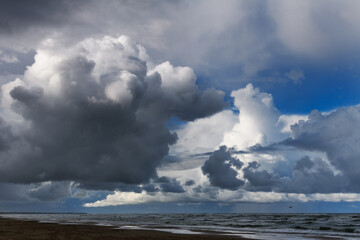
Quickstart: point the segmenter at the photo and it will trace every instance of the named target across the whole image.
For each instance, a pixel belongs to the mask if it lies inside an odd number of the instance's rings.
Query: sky
[[[2,0],[0,11],[0,211],[23,212],[155,213],[220,212],[360,212],[360,45],[360,2],[356,0],[301,0],[296,1],[278,0],[259,1],[255,0],[137,1],[115,0],[104,1],[36,0]]]

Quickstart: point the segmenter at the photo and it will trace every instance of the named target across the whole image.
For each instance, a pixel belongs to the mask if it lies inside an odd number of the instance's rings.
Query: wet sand
[[[0,240],[78,240],[93,240],[97,239],[106,240],[123,239],[132,240],[143,240],[147,239],[154,240],[209,240],[213,239],[234,240],[245,240],[246,238],[235,236],[227,236],[215,233],[197,234],[175,234],[161,231],[141,230],[115,229],[113,227],[90,225],[68,225],[52,223],[41,223],[34,221],[9,219],[7,218],[0,218]]]

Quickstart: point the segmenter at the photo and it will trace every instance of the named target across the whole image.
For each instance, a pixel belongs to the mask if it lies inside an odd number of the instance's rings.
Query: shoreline
[[[0,239],[13,240],[61,240],[92,240],[99,239],[104,240],[123,239],[130,240],[134,239],[167,240],[205,240],[209,239],[240,240],[249,240],[251,239],[239,236],[231,236],[219,233],[212,232],[196,233],[193,234],[189,233],[184,234],[178,233],[174,233],[153,229],[155,230],[145,229],[130,229],[118,228],[111,226],[103,226],[87,224],[82,224],[78,225],[72,224],[50,223],[42,223],[37,221],[7,218],[0,217]]]

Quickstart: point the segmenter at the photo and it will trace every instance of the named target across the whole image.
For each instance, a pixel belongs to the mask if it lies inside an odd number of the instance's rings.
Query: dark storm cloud
[[[185,192],[185,191],[181,185],[181,183],[176,179],[174,178],[162,177],[160,178],[159,178],[157,182],[161,183],[160,184],[161,191],[166,192],[179,193],[181,193]]]
[[[5,0],[1,1],[0,16],[0,34],[12,34],[23,30],[27,30],[32,27],[42,27],[51,25],[56,26],[63,24],[71,19],[71,16],[81,5],[86,3],[86,1],[79,0],[81,1],[60,0],[56,1],[40,0],[29,1],[23,0]]]
[[[191,186],[195,184],[194,180],[188,180],[185,182],[185,186]]]
[[[297,161],[294,167],[292,177],[291,179],[284,178],[282,184],[279,188],[279,191],[285,192],[306,193],[327,193],[350,192],[358,192],[359,190],[355,190],[349,183],[346,176],[342,175],[337,175],[332,171],[327,163],[323,160],[319,158],[312,160],[307,156]]]
[[[163,42],[160,38],[164,37],[162,33],[166,27],[172,12],[177,11],[180,5],[186,5],[182,2],[168,1],[150,1],[141,0],[137,1],[117,0],[102,1],[90,0],[80,0],[76,1],[66,0],[36,0],[32,1],[20,0],[1,0],[0,17],[0,48],[9,48],[15,50],[26,51],[35,48],[47,38],[56,36],[64,42],[73,43],[90,36],[101,36],[117,34],[126,34],[137,39],[142,41],[144,45],[156,47],[158,50]]]
[[[301,149],[324,152],[331,165],[341,172],[342,175],[349,181],[348,185],[344,186],[345,190],[360,191],[360,177],[358,169],[360,169],[360,150],[359,146],[360,138],[360,106],[353,106],[351,107],[340,108],[328,114],[323,114],[317,111],[313,111],[309,116],[309,121],[301,121],[301,122],[292,126],[291,128],[294,137],[285,141],[283,144],[286,145]]]
[[[270,173],[265,170],[256,170],[261,166],[256,162],[251,162],[244,170],[244,178],[248,180],[247,184],[245,185],[245,189],[249,191],[271,191],[289,193],[303,193],[307,194],[318,193],[329,193],[348,192],[359,191],[352,187],[347,180],[346,176],[341,175],[337,175],[330,169],[328,164],[319,158],[311,160],[307,155],[296,162],[292,172],[292,176],[288,177],[281,177],[275,173]]]
[[[271,76],[256,76],[264,70],[272,71],[280,64],[287,72],[281,74],[283,78],[287,77],[297,82],[303,76],[300,70],[289,61],[280,59],[297,58],[296,53],[301,53],[299,62],[306,56],[316,56],[332,52],[331,58],[342,59],[349,57],[354,50],[358,52],[357,15],[351,12],[358,8],[356,1],[329,1],[319,1],[315,4],[280,1],[170,1],[137,1],[115,0],[104,1],[36,0],[32,1],[18,0],[4,0],[0,9],[0,31],[4,35],[11,34],[15,37],[0,41],[0,45],[8,46],[18,45],[11,42],[16,42],[23,47],[31,48],[38,45],[43,39],[56,34],[62,35],[65,41],[75,41],[90,36],[108,35],[116,33],[126,34],[139,40],[153,51],[162,61],[166,51],[166,57],[183,65],[202,66],[198,70],[205,74],[212,69],[227,69],[231,66],[245,78],[253,77],[265,81],[278,78],[277,74],[271,72]],[[227,76],[226,86],[230,89],[234,76]],[[332,33],[342,28],[342,33],[337,36]],[[298,14],[290,14],[294,9],[298,9]],[[19,32],[24,33],[24,38],[18,37]],[[224,79],[218,85],[223,85]]]
[[[291,127],[293,137],[277,144],[292,147],[296,150],[303,150],[321,152],[325,153],[329,163],[319,158],[312,160],[307,156],[297,161],[294,166],[291,180],[283,178],[279,186],[275,186],[279,191],[286,192],[309,193],[356,192],[360,192],[360,180],[358,168],[360,170],[360,151],[358,143],[360,142],[360,106],[352,106],[337,109],[327,114],[321,113],[316,110],[312,111],[307,121],[301,121]],[[331,166],[340,172],[335,173]]]
[[[195,197],[199,197],[201,194],[205,194],[209,196],[210,199],[212,199],[216,200],[218,196],[219,192],[219,189],[214,187],[198,185],[192,189],[194,192]]]
[[[276,185],[279,181],[279,177],[276,175],[271,174],[264,170],[260,171],[254,171],[260,167],[260,166],[257,162],[253,161],[255,162],[250,162],[247,167],[243,169],[244,174],[244,178],[247,179],[250,184],[251,187],[248,186],[248,190],[250,190],[253,188],[257,190],[255,191],[270,191],[272,190],[272,186]]]
[[[156,168],[168,153],[169,146],[176,142],[177,136],[168,129],[166,123],[172,116],[187,120],[192,120],[213,114],[224,107],[222,92],[211,89],[200,92],[195,85],[196,76],[190,68],[176,68],[168,63],[162,64],[157,71],[147,72],[146,60],[141,58],[143,49],[124,36],[118,39],[106,37],[100,40],[88,39],[69,49],[67,53],[57,49],[43,49],[37,53],[35,62],[24,75],[24,82],[18,86],[10,87],[12,83],[7,84],[9,92],[2,92],[10,95],[9,109],[18,115],[22,121],[4,123],[4,129],[11,129],[12,141],[8,141],[8,150],[0,152],[0,180],[4,182],[25,183],[49,181],[77,181],[87,188],[107,189],[103,186],[97,186],[94,182],[109,183],[110,188],[116,187],[116,182],[127,184],[147,183],[150,178],[157,178]],[[181,191],[182,187],[175,180],[162,187],[164,191]],[[15,131],[19,123],[22,131]],[[4,132],[0,138],[8,138]]]
[[[314,162],[310,160],[311,159],[307,156],[304,157],[296,162],[294,168],[294,170],[301,171],[305,171],[306,169],[310,170],[314,165]]]
[[[244,183],[243,181],[237,178],[237,172],[232,167],[239,169],[242,167],[243,163],[235,158],[231,157],[231,154],[225,146],[221,146],[219,150],[213,152],[213,153],[205,163],[202,167],[203,174],[207,175],[211,184],[214,186],[231,190],[235,190],[242,186]]]

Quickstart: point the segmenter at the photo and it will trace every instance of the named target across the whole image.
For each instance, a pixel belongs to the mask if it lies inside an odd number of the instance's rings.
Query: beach
[[[183,239],[188,240],[222,239],[226,240],[237,239],[235,240],[248,239],[238,236],[228,236],[214,233],[194,234],[175,234],[170,232],[146,230],[114,229],[115,227],[91,225],[92,224],[75,225],[52,223],[40,223],[36,221],[12,219],[8,218],[0,218],[0,240],[78,240],[92,240],[99,239],[103,240],[124,239],[130,240],[135,239],[140,240],[144,239],[169,240],[179,240]]]

